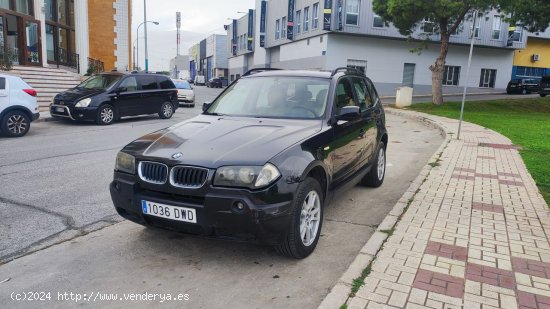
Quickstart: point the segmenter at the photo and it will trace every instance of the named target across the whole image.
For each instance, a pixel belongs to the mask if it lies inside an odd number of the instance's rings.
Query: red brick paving
[[[475,177],[485,178],[498,179],[498,175],[488,174],[479,173],[475,173]]]
[[[515,272],[516,272],[543,278],[550,279],[550,263],[541,262],[533,260],[515,257],[512,257],[512,265]]]
[[[465,247],[456,246],[437,242],[433,241],[429,241],[426,248],[424,253],[456,260],[465,261],[467,260],[468,253],[468,249]]]
[[[501,184],[517,186],[524,186],[523,182],[510,180],[503,180],[499,179],[499,183]]]
[[[479,143],[479,146],[482,147],[488,147],[498,149],[518,149],[521,147],[515,146],[517,145],[507,144],[488,143]]]
[[[513,272],[505,270],[492,267],[475,264],[471,263],[467,263],[466,268],[465,278],[468,280],[484,283],[500,287],[511,289],[515,289],[516,287],[515,277]]]
[[[454,171],[460,172],[464,172],[475,173],[476,171],[475,169],[465,168],[455,168]]]
[[[471,176],[462,175],[456,174],[454,174],[450,177],[461,180],[469,180],[474,181],[475,179],[475,177]]]
[[[518,304],[520,309],[540,309],[544,308],[545,309],[550,308],[550,297],[543,296],[521,291],[517,291],[517,296]]]
[[[464,295],[464,288],[465,282],[463,278],[456,277],[444,274],[434,272],[422,269],[418,269],[415,279],[412,287],[427,291],[446,295],[452,297],[462,298]]]
[[[472,202],[472,209],[477,210],[489,211],[493,212],[502,213],[504,212],[504,207],[500,205],[488,204],[482,203],[478,203],[474,202],[473,204]]]

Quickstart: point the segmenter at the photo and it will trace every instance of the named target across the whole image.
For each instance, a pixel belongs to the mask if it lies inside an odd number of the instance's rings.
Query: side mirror
[[[341,110],[339,114],[340,115],[336,115],[336,119],[337,121],[341,120],[346,121],[351,121],[359,118],[360,116],[360,107],[356,106],[344,106]]]
[[[211,105],[213,103],[209,102],[205,102],[204,104],[203,102],[202,111],[205,112],[206,112]]]
[[[126,92],[129,90],[125,87],[120,87],[116,89],[116,93],[119,93]]]

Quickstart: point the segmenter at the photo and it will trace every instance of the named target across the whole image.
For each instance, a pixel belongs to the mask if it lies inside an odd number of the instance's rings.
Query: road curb
[[[477,93],[468,93],[465,95],[502,95],[507,94],[504,92],[481,92]],[[444,97],[461,96],[464,94],[462,93],[447,93],[449,94],[445,94],[441,95]],[[432,96],[431,92],[430,94],[423,94],[413,95],[413,98],[429,97],[433,97]],[[380,96],[380,99],[394,99],[397,97],[395,96]]]
[[[432,119],[425,117],[420,114],[412,114],[396,108],[385,108],[386,113],[407,118],[413,120],[418,121],[429,127],[437,129],[445,139],[439,148],[429,160],[409,187],[377,228],[376,232],[372,235],[360,251],[358,255],[334,286],[329,293],[318,307],[318,309],[327,309],[340,308],[350,298],[350,294],[354,279],[361,277],[363,270],[376,258],[376,254],[382,249],[384,244],[403,215],[420,187],[428,177],[433,167],[430,163],[436,163],[445,149],[451,141],[453,134],[446,131],[443,125]]]

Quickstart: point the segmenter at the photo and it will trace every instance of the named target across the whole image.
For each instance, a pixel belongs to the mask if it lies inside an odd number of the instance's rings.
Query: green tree
[[[482,13],[492,10],[497,10],[511,23],[519,22],[530,31],[543,31],[547,28],[550,21],[550,1],[546,0],[373,0],[373,6],[375,13],[394,25],[402,35],[410,36],[425,19],[434,23],[435,32],[440,35],[440,47],[439,54],[434,63],[429,68],[432,72],[432,102],[437,105],[443,104],[442,89],[442,83],[445,66],[445,60],[449,50],[449,43],[450,35],[458,30],[461,23],[466,19],[471,19],[475,10]]]

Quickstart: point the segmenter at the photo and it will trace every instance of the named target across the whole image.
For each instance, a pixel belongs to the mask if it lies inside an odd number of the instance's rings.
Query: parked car
[[[508,95],[509,94],[515,93],[528,94],[534,92],[534,93],[538,92],[539,84],[538,80],[534,79],[512,79],[508,84],[506,90]]]
[[[187,233],[258,241],[274,246],[280,254],[295,258],[305,258],[315,249],[321,233],[324,209],[336,193],[359,183],[374,187],[382,185],[385,176],[387,135],[384,110],[372,81],[359,71],[348,68],[340,68],[330,72],[296,71],[265,69],[253,69],[227,88],[211,103],[204,103],[202,114],[171,127],[144,136],[124,147],[117,155],[114,178],[110,186],[110,192],[116,211],[123,217],[146,226],[154,226]]]
[[[21,137],[27,134],[30,129],[31,123],[39,118],[39,108],[36,97],[37,93],[35,90],[19,77],[5,74],[0,74],[0,134],[10,137]]]
[[[194,107],[195,105],[195,96],[193,88],[189,83],[188,81],[184,80],[173,80],[178,92],[178,101],[180,105]]]
[[[77,120],[93,121],[101,125],[109,125],[124,116],[134,116],[148,114],[158,114],[160,118],[165,119],[171,118],[178,106],[177,89],[169,77],[159,74],[108,72],[94,75],[75,87],[59,94],[54,97],[50,106],[50,114],[55,117]]]
[[[205,76],[200,75],[196,75],[194,80],[194,84],[198,86],[200,85],[204,86],[206,84],[205,77]]]
[[[207,83],[207,87],[214,88],[222,88],[222,82],[220,78],[211,78]]]
[[[546,95],[550,94],[550,75],[543,75],[541,79],[538,92],[541,97],[545,97]]]

